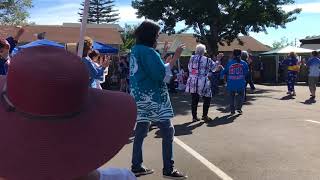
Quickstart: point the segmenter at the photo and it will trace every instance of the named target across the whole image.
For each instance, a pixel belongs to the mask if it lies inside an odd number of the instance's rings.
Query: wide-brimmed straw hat
[[[88,88],[89,79],[88,70],[78,57],[62,49],[51,47],[44,46],[24,49],[12,58],[7,77],[0,75],[0,90],[1,94],[0,113],[0,176],[12,180],[70,180],[85,175],[99,167],[111,159],[127,143],[134,127],[136,116],[136,106],[132,97],[123,93],[106,91]]]

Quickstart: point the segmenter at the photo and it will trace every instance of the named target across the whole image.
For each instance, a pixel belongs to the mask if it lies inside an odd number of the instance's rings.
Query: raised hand
[[[21,26],[17,26],[15,27],[19,29],[18,30],[16,36],[14,38],[15,41],[19,41],[20,37],[22,36],[25,31],[25,29]]]

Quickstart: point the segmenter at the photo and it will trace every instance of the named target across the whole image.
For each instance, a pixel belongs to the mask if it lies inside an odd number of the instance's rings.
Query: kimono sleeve
[[[152,80],[157,81],[162,81],[165,79],[166,73],[166,68],[159,54],[152,50],[148,50],[150,51],[146,52],[145,58],[144,58],[142,63],[144,68],[144,71],[149,75]]]

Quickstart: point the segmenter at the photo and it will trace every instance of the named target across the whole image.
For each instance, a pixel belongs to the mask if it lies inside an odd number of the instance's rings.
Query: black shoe
[[[193,118],[192,122],[197,122],[201,120],[197,117],[196,117],[194,118]]]
[[[317,97],[312,95],[311,95],[310,99],[313,100]]]
[[[211,118],[207,116],[203,116],[202,119],[203,120],[206,122],[208,121],[212,121],[212,119]]]
[[[154,170],[153,169],[149,169],[144,167],[139,168],[141,169],[133,169],[131,170],[135,175],[137,177],[150,174],[154,173]]]
[[[241,110],[237,110],[237,111],[241,116],[243,113],[243,111]]]
[[[163,173],[163,177],[169,179],[179,180],[183,180],[188,178],[189,177],[181,173],[177,170],[173,170],[172,172],[168,173]]]

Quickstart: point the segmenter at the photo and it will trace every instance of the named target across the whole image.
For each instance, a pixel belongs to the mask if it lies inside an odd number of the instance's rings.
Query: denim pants
[[[159,127],[162,138],[162,146],[163,168],[163,172],[166,173],[170,173],[172,172],[174,167],[173,154],[173,142],[175,130],[170,119],[166,121],[156,122],[155,124]],[[143,166],[143,152],[142,148],[144,139],[147,135],[149,130],[150,122],[138,122],[136,125],[135,133],[135,137],[133,145],[132,166],[133,170],[142,168]]]
[[[234,112],[236,110],[241,110],[243,105],[244,99],[245,90],[244,89],[242,90],[232,91],[228,92],[230,93],[230,108],[231,112]]]

